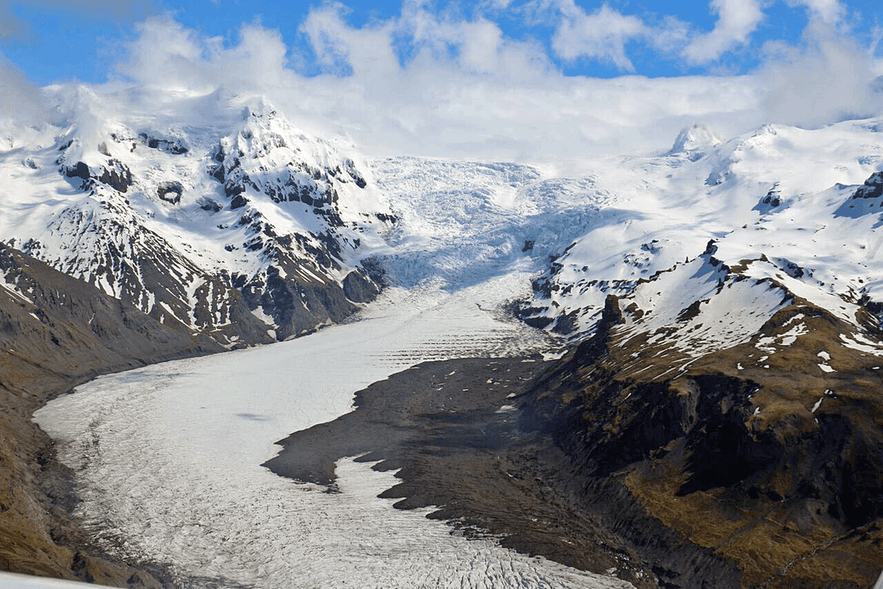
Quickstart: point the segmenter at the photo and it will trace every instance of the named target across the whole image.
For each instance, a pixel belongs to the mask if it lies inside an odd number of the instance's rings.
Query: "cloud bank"
[[[27,124],[34,124],[46,119],[48,115],[48,109],[45,103],[40,89],[28,81],[24,74],[0,54],[0,120],[23,122]]]
[[[250,95],[265,95],[295,123],[314,134],[345,137],[370,156],[401,154],[553,164],[571,172],[582,168],[590,158],[667,150],[681,128],[700,121],[724,136],[736,134],[768,122],[816,126],[847,118],[883,114],[883,101],[874,79],[883,73],[875,45],[861,46],[844,23],[846,9],[836,0],[787,0],[806,11],[809,23],[799,44],[767,43],[757,70],[736,76],[688,76],[652,79],[631,74],[605,80],[564,74],[559,64],[563,60],[595,59],[631,71],[630,44],[639,42],[673,58],[709,63],[725,52],[745,44],[764,18],[759,0],[711,0],[710,9],[718,17],[712,31],[698,32],[674,18],[650,19],[622,14],[605,4],[590,12],[570,0],[535,0],[528,2],[486,0],[470,13],[434,10],[427,2],[409,0],[396,16],[358,26],[349,23],[346,5],[328,2],[311,10],[297,32],[303,45],[289,46],[278,31],[256,24],[244,24],[232,40],[206,36],[181,25],[169,16],[149,18],[139,25],[115,66],[116,80],[92,90],[98,95],[121,102],[120,109],[162,109],[168,101],[181,96],[212,96],[217,104]],[[529,37],[511,38],[497,22],[500,15],[542,21],[553,32],[547,41]]]
[[[306,57],[289,53],[278,32],[255,25],[244,26],[234,44],[200,36],[167,17],[150,19],[138,27],[138,35],[116,69],[130,83],[154,95],[187,92],[209,94],[220,89],[230,94],[264,94],[298,124],[313,133],[346,135],[367,153],[381,155],[402,154],[578,164],[588,156],[668,147],[680,128],[697,120],[717,120],[727,131],[742,127],[744,117],[756,104],[753,87],[743,78],[679,78],[654,80],[633,76],[605,80],[566,76],[554,67],[540,44],[507,39],[495,23],[481,18],[455,22],[418,8],[404,13],[394,21],[377,22],[357,29],[347,23],[342,6],[329,5],[313,10],[301,27],[315,61],[323,66],[325,73],[309,77],[298,72],[295,65]],[[402,62],[397,50],[404,38],[409,44],[409,60]]]
[[[704,64],[719,58],[722,54],[746,43],[749,37],[756,29],[763,19],[763,15],[760,0],[711,0],[711,9],[718,17],[714,30],[696,37],[684,49],[683,54],[687,60],[693,63]]]

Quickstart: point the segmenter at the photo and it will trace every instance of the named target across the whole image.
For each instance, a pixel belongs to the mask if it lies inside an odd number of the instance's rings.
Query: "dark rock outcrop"
[[[98,177],[99,181],[124,194],[132,184],[132,174],[128,167],[119,161],[112,158],[102,169],[101,173]]]
[[[293,279],[287,270],[283,277],[278,267],[270,266],[265,278],[259,276],[242,283],[241,291],[245,300],[251,308],[261,307],[265,313],[270,314],[277,325],[276,334],[278,340],[310,333],[319,325],[340,322],[355,312],[359,308],[346,295],[342,287],[333,282],[323,282],[305,277],[301,279]],[[367,294],[368,284],[363,284],[360,294]]]
[[[146,133],[140,133],[138,136],[142,144],[152,149],[157,149],[173,155],[180,155],[188,153],[189,149],[184,142],[179,139],[169,139],[151,136]]]
[[[231,198],[230,209],[235,210],[244,207],[248,203],[248,199],[243,196],[242,193],[237,193]]]
[[[96,180],[124,194],[132,184],[132,175],[130,170],[118,160],[110,159],[106,166],[100,167],[100,173],[96,172],[94,174],[86,163],[79,161],[72,165],[67,165],[63,166],[62,171],[65,176],[69,178],[78,178],[85,181]]]
[[[355,270],[346,275],[342,283],[343,292],[346,298],[355,303],[366,303],[374,300],[380,291],[380,286],[375,282],[362,270]]]
[[[73,165],[64,167],[63,172],[69,178],[79,178],[83,180],[88,180],[90,177],[90,171],[88,165],[81,161],[80,161]]]
[[[161,182],[157,188],[157,195],[160,199],[173,204],[179,203],[183,194],[184,189],[182,184],[176,181]]]
[[[858,188],[851,198],[855,199],[864,199],[877,198],[883,195],[883,172],[876,172],[865,181],[863,185]]]

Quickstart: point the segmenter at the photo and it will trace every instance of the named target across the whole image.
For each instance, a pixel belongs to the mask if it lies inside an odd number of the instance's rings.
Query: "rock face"
[[[864,199],[875,198],[883,196],[883,172],[876,173],[866,180],[864,184],[858,188],[853,196],[856,199]]]
[[[175,323],[164,324],[134,308],[9,247],[0,245],[0,437],[4,441],[0,449],[0,570],[91,582],[124,587],[160,587],[159,583],[148,573],[119,562],[108,561],[90,547],[70,516],[76,500],[72,495],[73,478],[53,460],[53,449],[47,436],[31,421],[31,413],[50,397],[67,392],[71,386],[106,372],[117,371],[159,361],[214,352],[224,349],[207,335],[197,335]]]

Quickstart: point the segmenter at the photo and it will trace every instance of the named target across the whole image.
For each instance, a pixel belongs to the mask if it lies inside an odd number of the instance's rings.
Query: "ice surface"
[[[877,356],[883,356],[883,347],[878,343],[866,337],[859,333],[855,333],[851,337],[845,333],[840,335],[841,342],[844,347],[871,354]]]
[[[393,251],[384,261],[391,278],[400,286],[410,286],[428,278],[439,277],[454,285],[475,284],[493,276],[517,270],[533,272],[552,255],[558,255],[589,228],[605,221],[610,216],[603,212],[614,200],[610,191],[598,186],[592,176],[568,179],[543,177],[542,172],[529,166],[429,160],[414,158],[392,158],[371,161],[371,169],[379,188],[388,197],[390,206],[401,219],[399,226],[387,237]]]
[[[800,323],[784,333],[771,336],[767,336],[759,337],[756,343],[756,348],[764,352],[772,354],[776,352],[776,345],[786,347],[794,344],[797,340],[799,336],[810,333],[805,323]],[[824,359],[831,359],[823,356],[824,352],[822,352],[818,355]],[[790,319],[786,324],[786,326],[792,322],[797,316]]]

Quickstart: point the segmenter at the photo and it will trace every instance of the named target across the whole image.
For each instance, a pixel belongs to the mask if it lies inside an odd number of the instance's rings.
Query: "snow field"
[[[772,278],[796,294],[854,324],[857,303],[864,295],[875,301],[883,299],[883,281],[876,269],[883,263],[880,247],[883,243],[881,198],[851,199],[856,187],[880,170],[883,154],[879,121],[849,121],[814,130],[769,125],[742,136],[718,143],[705,129],[690,129],[676,143],[676,149],[661,156],[592,161],[593,187],[614,196],[601,207],[598,220],[555,262],[561,266],[551,273],[552,293],[548,299],[538,298],[534,306],[550,305],[546,317],[578,312],[577,329],[589,333],[607,294],[629,296],[638,283],[699,255],[713,239],[714,257],[733,268],[747,266],[741,273],[755,279]]]

